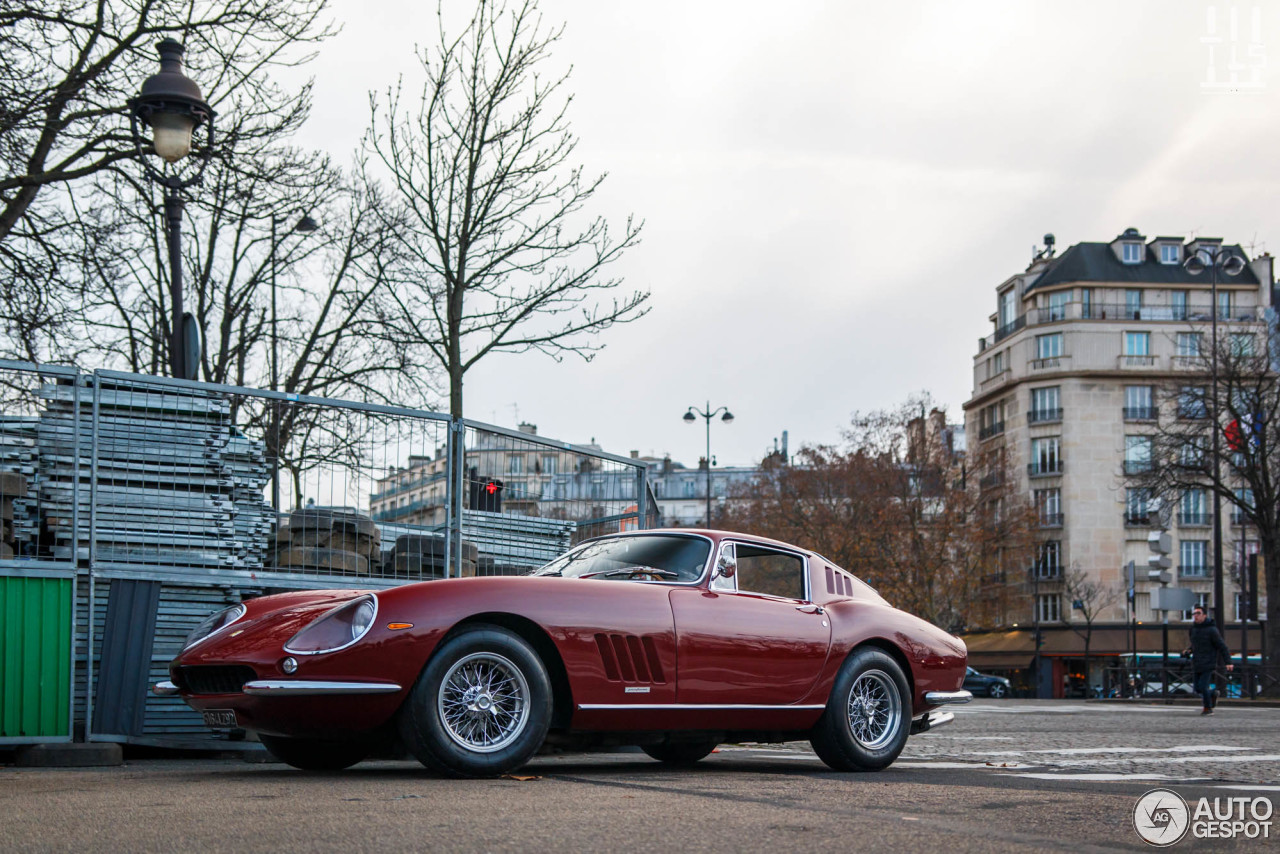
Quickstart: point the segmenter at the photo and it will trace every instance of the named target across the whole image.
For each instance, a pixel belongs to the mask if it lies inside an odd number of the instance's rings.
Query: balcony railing
[[[1127,475],[1134,475],[1146,473],[1152,471],[1152,462],[1149,460],[1124,460],[1124,473]]]
[[[1157,420],[1158,414],[1158,409],[1153,406],[1146,406],[1130,407],[1126,406],[1124,409],[1124,419],[1127,421],[1152,421]]]
[[[1119,356],[1117,362],[1119,368],[1124,369],[1148,369],[1155,368],[1158,364],[1158,356],[1154,355],[1147,355],[1125,354]]]
[[[980,428],[979,433],[979,440],[984,440],[1004,432],[1005,428],[1005,422],[1001,421]]]
[[[1178,525],[1185,527],[1201,527],[1210,525],[1211,518],[1209,513],[1201,512],[1184,512],[1180,511],[1178,514]]]
[[[1124,523],[1126,527],[1145,527],[1150,526],[1150,515],[1148,511],[1126,511],[1124,515]]]
[[[1208,567],[1203,565],[1197,566],[1189,566],[1183,565],[1179,567],[1178,575],[1182,578],[1208,578]]]
[[[1003,474],[999,472],[995,472],[984,476],[980,478],[979,483],[980,489],[989,489],[1001,486],[1004,482],[1004,478]]]
[[[1041,581],[1050,581],[1059,580],[1062,574],[1060,565],[1037,565],[1030,567],[1030,574],[1033,579]]]
[[[1179,306],[1132,306],[1122,303],[1090,303],[1073,302],[1059,306],[1034,308],[979,341],[979,351],[985,350],[1024,328],[1065,321],[1084,320],[1099,320],[1196,323],[1211,321],[1215,312],[1209,305]],[[1256,322],[1265,318],[1265,306],[1245,306],[1217,311],[1219,322]]]
[[[1008,381],[1011,377],[1011,372],[1009,368],[1005,367],[981,381],[980,388],[984,391],[1002,384]]]
[[[1043,371],[1060,369],[1066,367],[1069,363],[1069,356],[1063,355],[1047,357],[1032,359],[1029,364],[1030,371]]]
[[[1060,512],[1056,513],[1047,513],[1041,512],[1039,515],[1039,523],[1041,528],[1058,528],[1063,526],[1064,522],[1064,514]]]
[[[1061,459],[1056,460],[1040,461],[1028,464],[1028,473],[1031,478],[1061,475],[1063,470],[1063,464]]]
[[[1056,422],[1061,422],[1063,415],[1063,409],[1061,407],[1054,409],[1035,409],[1028,411],[1027,419],[1029,424],[1038,424]]]
[[[1240,527],[1251,524],[1250,518],[1243,512],[1239,510],[1233,510],[1230,516],[1230,521],[1231,525]]]

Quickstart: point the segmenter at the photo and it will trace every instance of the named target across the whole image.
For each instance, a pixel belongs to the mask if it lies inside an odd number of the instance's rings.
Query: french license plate
[[[203,710],[203,716],[205,725],[211,728],[237,728],[237,723],[236,716],[234,710]]]

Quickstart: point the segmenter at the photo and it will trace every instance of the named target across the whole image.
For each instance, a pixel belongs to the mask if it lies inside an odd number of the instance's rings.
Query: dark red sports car
[[[342,769],[397,741],[437,772],[457,776],[496,776],[522,766],[546,743],[576,746],[635,743],[656,760],[695,763],[721,742],[809,740],[820,757],[835,770],[882,770],[898,756],[908,736],[951,720],[940,705],[965,702],[966,648],[961,640],[888,604],[871,588],[815,553],[766,539],[717,531],[655,530],[588,540],[529,576],[464,578],[417,583],[375,592],[344,590],[288,593],[253,599],[213,616],[193,632],[157,693],[178,693],[212,725],[252,729],[277,758],[302,769]]]

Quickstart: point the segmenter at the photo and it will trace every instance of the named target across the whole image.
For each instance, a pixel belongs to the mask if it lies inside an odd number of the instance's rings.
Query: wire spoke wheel
[[[874,750],[889,744],[897,737],[901,721],[902,700],[896,683],[890,675],[880,670],[869,670],[859,675],[854,682],[849,693],[846,712],[853,737],[863,747]]]
[[[530,689],[524,674],[510,659],[496,653],[487,651],[473,653],[461,658],[450,667],[441,682],[437,700],[439,718],[449,738],[464,749],[481,753],[492,753],[503,749],[517,740],[528,722],[530,714]]]

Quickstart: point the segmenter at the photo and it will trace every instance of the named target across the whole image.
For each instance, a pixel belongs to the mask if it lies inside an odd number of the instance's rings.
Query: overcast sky
[[[650,315],[605,333],[606,349],[590,363],[531,355],[489,357],[467,376],[466,414],[506,426],[531,420],[542,434],[577,443],[595,438],[607,451],[669,454],[692,466],[703,452],[705,432],[680,420],[689,404],[731,407],[736,421],[712,426],[712,449],[721,465],[751,465],[788,429],[792,445],[835,441],[854,411],[894,406],[913,392],[927,389],[959,421],[978,337],[989,333],[995,286],[1024,267],[1045,232],[1055,232],[1060,249],[1080,241],[1109,240],[1131,224],[1148,236],[1198,233],[1280,251],[1280,73],[1280,3],[1148,2],[748,2],[541,0],[544,16],[568,25],[555,60],[573,66],[571,120],[587,172],[609,172],[595,210],[614,220],[632,212],[646,221],[643,242],[614,269],[629,286],[653,291]],[[333,13],[344,29],[305,71],[315,78],[315,110],[300,142],[349,158],[367,121],[367,92],[390,85],[400,72],[417,84],[414,44],[431,44],[436,12],[430,0],[334,0]],[[1261,86],[1224,93],[1201,84],[1227,80],[1234,47],[1240,82]],[[1208,17],[1213,9],[1220,39],[1211,76]],[[1234,43],[1230,9],[1238,10]]]

